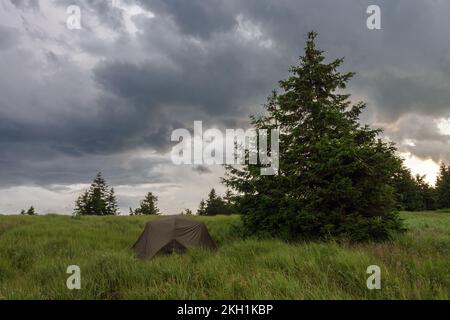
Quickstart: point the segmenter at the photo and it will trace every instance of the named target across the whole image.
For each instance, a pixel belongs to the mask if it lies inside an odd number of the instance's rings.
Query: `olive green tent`
[[[184,253],[188,248],[195,247],[202,247],[208,249],[215,249],[216,245],[209,234],[205,224],[201,222],[179,216],[167,216],[147,223],[144,230],[132,248],[138,257],[142,259],[147,259],[152,258],[158,254],[165,254],[173,252]]]

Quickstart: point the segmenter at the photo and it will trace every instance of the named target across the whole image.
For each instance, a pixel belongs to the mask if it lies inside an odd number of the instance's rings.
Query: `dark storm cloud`
[[[442,116],[450,105],[449,85],[450,81],[450,42],[447,41],[450,24],[444,12],[450,12],[450,3],[445,1],[376,1],[357,1],[353,0],[335,1],[328,0],[318,1],[307,0],[303,1],[281,0],[276,2],[268,0],[222,1],[219,6],[213,1],[195,1],[191,7],[191,2],[175,0],[150,0],[141,2],[150,9],[154,9],[172,18],[179,28],[180,32],[193,36],[208,37],[213,33],[218,33],[235,28],[236,14],[242,14],[260,26],[262,31],[276,42],[277,51],[282,53],[285,60],[283,65],[273,61],[279,71],[286,71],[288,64],[294,63],[303,46],[305,33],[311,29],[318,30],[320,46],[327,51],[327,55],[332,58],[347,56],[345,67],[357,72],[353,87],[362,90],[366,90],[380,112],[380,116],[385,119],[396,120],[403,112],[434,112]],[[369,31],[365,26],[367,16],[366,9],[371,4],[380,5],[382,12],[382,31]],[[273,72],[272,79],[277,80],[280,75],[285,73]],[[203,34],[198,31],[200,23],[204,28]],[[246,62],[252,61],[250,57],[245,57]],[[217,21],[216,25],[211,25],[211,21]]]
[[[83,29],[75,32],[64,29],[65,16],[55,24],[34,26],[40,17],[50,15],[42,1],[11,1],[26,18],[10,26],[4,21],[0,28],[0,147],[2,151],[0,177],[1,185],[68,183],[82,182],[96,170],[104,168],[120,182],[140,183],[149,179],[164,179],[156,174],[139,176],[152,164],[135,162],[129,171],[122,164],[124,158],[120,155],[141,148],[154,150],[159,153],[169,150],[171,130],[181,127],[191,127],[194,120],[204,120],[206,124],[232,127],[246,125],[244,119],[256,110],[280,79],[285,78],[290,65],[295,63],[303,48],[306,33],[313,28],[320,33],[318,42],[330,58],[346,57],[345,70],[358,72],[350,88],[358,97],[368,98],[370,110],[387,126],[400,121],[398,127],[386,133],[395,140],[414,139],[417,144],[406,149],[419,156],[450,160],[448,140],[436,130],[424,130],[434,118],[450,116],[450,45],[448,39],[450,3],[446,1],[376,1],[382,8],[382,31],[369,31],[366,27],[366,7],[374,1],[218,0],[172,0],[122,1],[125,6],[139,5],[155,14],[154,19],[135,14],[131,20],[140,31],[130,35],[124,22],[122,9],[112,7],[109,1],[81,0],[77,1],[61,0],[53,2],[64,12],[67,5],[75,4],[81,6]],[[399,120],[409,114],[429,116],[425,122],[419,117],[408,118],[409,126]]]
[[[111,92],[132,103],[140,109],[151,108],[158,109],[164,107],[177,106],[189,111],[189,107],[194,107],[193,113],[205,113],[209,115],[235,114],[242,106],[242,102],[264,93],[266,89],[277,82],[270,77],[270,72],[278,73],[269,66],[271,53],[266,56],[258,54],[255,49],[241,47],[241,52],[230,46],[218,50],[212,47],[210,52],[206,53],[194,48],[178,47],[176,52],[168,52],[167,56],[176,67],[159,65],[151,62],[138,65],[129,63],[112,61],[98,66],[94,71],[95,78],[107,91]],[[256,73],[254,69],[259,69],[260,73]]]
[[[193,171],[198,173],[201,174],[208,174],[212,172],[208,167],[201,165],[197,165],[192,168]]]
[[[171,177],[165,177],[160,174],[159,166],[166,163],[168,159],[156,158],[134,158],[127,153],[106,155],[81,155],[74,156],[70,153],[64,153],[51,146],[40,144],[15,144],[1,144],[5,152],[2,152],[0,178],[2,188],[13,185],[38,185],[47,188],[51,188],[53,184],[68,184],[89,183],[98,171],[102,171],[113,185],[130,184],[155,183],[171,181]]]
[[[11,0],[11,3],[15,6],[20,9],[26,9],[39,10],[40,6],[39,5],[39,0]]]
[[[433,114],[429,115],[409,113],[403,114],[401,118],[387,127],[385,131],[386,135],[392,140],[397,142],[401,152],[408,152],[424,159],[431,158],[433,161],[438,162],[444,159],[450,159],[450,136],[442,134],[439,129],[437,121],[433,118]]]
[[[2,50],[6,50],[13,47],[17,42],[17,38],[13,35],[17,32],[12,28],[7,27],[0,24],[0,51]]]
[[[371,91],[371,96],[376,102],[382,112],[380,115],[383,120],[394,120],[406,113],[415,112],[423,114],[438,116],[450,116],[450,82],[443,82],[434,80],[418,74],[410,76],[403,76],[387,71],[385,72],[378,72],[375,77],[369,79],[365,79],[371,88],[377,88]]]
[[[208,38],[214,33],[221,32],[225,32],[232,28],[235,24],[235,10],[229,4],[233,1],[211,0],[207,1],[203,0],[192,0],[188,1],[180,0],[155,0],[145,1],[142,0],[138,2],[146,6],[157,14],[168,14],[170,18],[175,19],[181,33],[196,36],[203,38]]]

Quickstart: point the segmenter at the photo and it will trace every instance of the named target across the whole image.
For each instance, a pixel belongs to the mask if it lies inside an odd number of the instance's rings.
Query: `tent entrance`
[[[175,253],[182,254],[186,252],[187,250],[187,248],[176,240],[174,239],[172,240],[162,248],[160,249],[158,253],[163,254],[170,254]]]

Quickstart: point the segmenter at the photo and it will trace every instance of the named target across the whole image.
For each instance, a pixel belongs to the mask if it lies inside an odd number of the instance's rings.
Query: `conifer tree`
[[[78,215],[118,215],[118,207],[116,198],[114,192],[113,188],[109,188],[100,171],[96,176],[93,182],[88,190],[87,190],[76,200],[74,213]]]
[[[438,209],[445,209],[450,208],[450,166],[447,167],[443,161],[440,166],[440,169],[436,184],[437,204]]]
[[[35,211],[34,207],[32,206],[27,210],[26,214],[29,215],[34,215],[36,214]]]
[[[197,211],[197,215],[204,216],[202,215],[206,215],[206,202],[202,199],[199,205],[199,207]]]
[[[232,191],[229,189],[227,189],[223,198],[228,206],[232,207],[234,204],[234,197]]]
[[[227,166],[227,173],[223,181],[240,194],[240,210],[243,215],[244,226],[248,233],[276,236],[289,240],[306,239],[345,238],[353,241],[378,240],[389,238],[394,231],[402,230],[401,222],[394,210],[395,202],[392,178],[400,166],[401,160],[395,156],[395,145],[383,141],[379,136],[382,131],[359,124],[359,117],[366,104],[362,102],[352,105],[349,94],[343,92],[354,73],[340,73],[338,69],[344,60],[338,59],[326,64],[323,52],[315,47],[317,33],[309,32],[304,54],[297,65],[291,68],[289,78],[280,82],[281,93],[274,91],[265,105],[266,113],[263,117],[252,117],[252,123],[255,129],[280,129],[279,160],[279,174],[275,176],[264,176],[260,174],[261,164],[240,167]]]
[[[117,214],[119,209],[116,197],[115,196],[114,188],[112,188],[107,192],[106,205],[106,209],[107,215],[115,215]]]
[[[157,215],[159,214],[159,210],[157,206],[158,197],[152,194],[152,192],[149,192],[144,199],[140,203],[140,207],[136,209],[134,211],[136,215]]]
[[[414,177],[409,169],[402,165],[397,172],[394,173],[393,180],[393,184],[395,191],[396,201],[397,205],[397,209],[401,210],[412,211],[420,211],[425,209],[425,200],[420,187],[418,183],[417,177]]]
[[[214,188],[209,192],[206,202],[200,204],[204,206],[203,215],[211,216],[220,214],[224,215],[233,213],[234,208],[231,204],[231,193],[228,193],[229,200],[225,200],[220,196],[218,196]],[[227,193],[225,196],[227,197]]]
[[[431,186],[425,181],[425,175],[420,176],[422,175],[417,174],[415,178],[417,188],[418,188],[420,194],[419,199],[421,199],[422,203],[421,207],[425,210],[435,210],[436,208],[436,204],[435,189]]]
[[[191,210],[187,208],[183,210],[180,212],[180,215],[184,215],[191,216],[193,215],[192,210]]]

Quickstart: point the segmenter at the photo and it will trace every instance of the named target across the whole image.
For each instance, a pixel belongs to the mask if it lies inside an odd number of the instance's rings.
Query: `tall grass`
[[[147,261],[141,261],[135,258],[130,248],[141,232],[149,217],[93,217],[41,216],[0,216],[0,298],[7,299],[445,299],[449,299],[450,213],[401,213],[410,231],[390,242],[380,244],[346,245],[331,243],[307,243],[289,244],[276,240],[241,239],[239,216],[195,217],[206,223],[219,248],[215,253],[199,249],[191,250],[186,255],[173,255],[160,257]],[[366,286],[367,277],[366,270],[369,265],[379,265],[382,271],[382,290],[368,290]],[[81,269],[81,290],[68,290],[66,286],[66,270],[68,265],[78,265]]]

